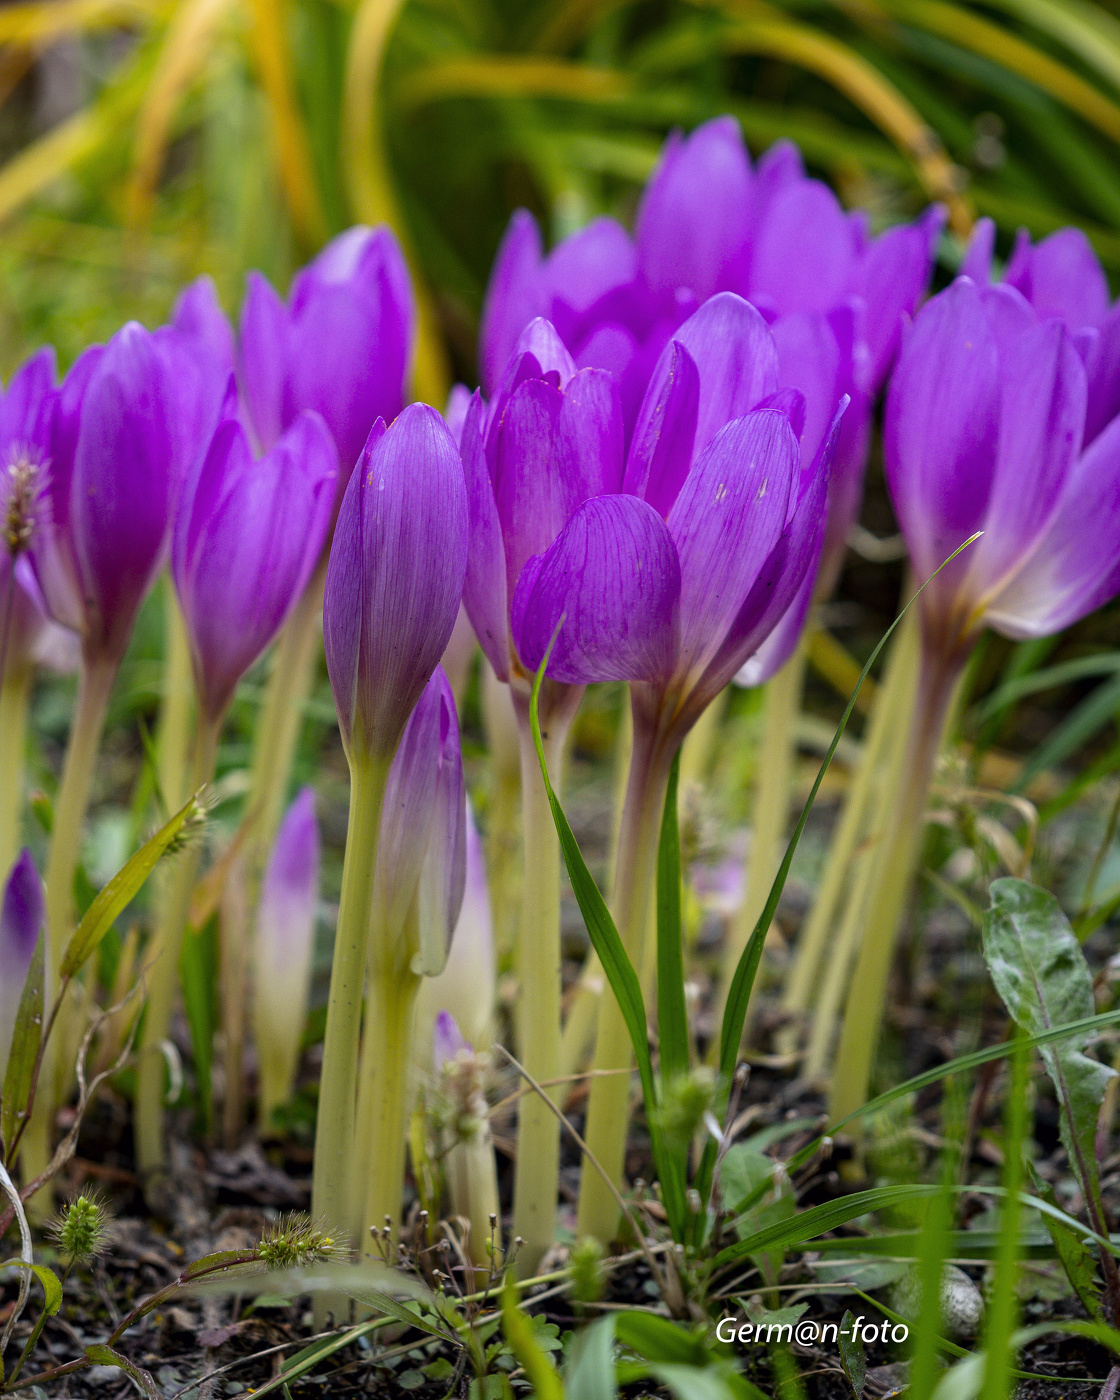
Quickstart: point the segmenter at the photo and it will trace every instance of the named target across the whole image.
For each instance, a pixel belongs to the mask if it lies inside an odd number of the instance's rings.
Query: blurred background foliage
[[[810,166],[881,224],[940,198],[951,210],[943,260],[950,266],[975,215],[995,217],[1004,249],[1020,224],[1039,236],[1068,221],[1084,226],[1110,273],[1120,273],[1120,8],[1111,0],[351,0],[39,0],[0,7],[0,368],[6,373],[38,341],[53,340],[64,363],[131,315],[153,323],[165,315],[180,284],[202,270],[213,274],[227,308],[236,310],[245,270],[258,266],[280,284],[326,238],[354,221],[391,221],[404,241],[424,300],[416,392],[438,402],[452,376],[473,380],[477,320],[490,262],[510,211],[526,204],[556,238],[604,210],[627,219],[668,128],[732,111],[756,153],[783,135],[799,142]]]

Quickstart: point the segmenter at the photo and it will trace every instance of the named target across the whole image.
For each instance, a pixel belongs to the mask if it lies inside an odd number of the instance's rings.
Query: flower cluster
[[[484,694],[507,701],[519,742],[524,876],[516,954],[518,1050],[537,1093],[520,1104],[514,1223],[528,1270],[554,1241],[560,1128],[544,1092],[561,1082],[560,851],[533,733],[529,690],[541,666],[540,741],[555,775],[586,685],[628,683],[634,740],[613,868],[612,917],[646,994],[653,973],[647,929],[666,792],[683,741],[728,683],[762,684],[792,657],[813,604],[833,589],[860,501],[874,413],[883,393],[886,479],[919,583],[978,531],[982,534],[922,594],[923,657],[908,796],[890,836],[890,880],[874,898],[860,990],[877,1025],[890,943],[952,691],[983,627],[1030,638],[1064,629],[1120,590],[1120,316],[1089,245],[1075,230],[1017,243],[1001,278],[993,280],[992,227],[980,224],[954,282],[926,300],[943,219],[938,208],[876,236],[781,142],[753,163],[728,116],[669,139],[641,198],[633,233],[604,217],[545,253],[533,218],[515,213],[497,256],[482,316],[479,389],[457,386],[445,411],[405,400],[415,316],[406,265],[388,230],[350,229],[297,276],[286,300],[254,273],[235,332],[205,278],[184,290],[166,327],[127,325],[57,378],[49,350],[30,358],[0,397],[0,588],[4,589],[0,675],[24,681],[50,627],[65,629],[83,672],[54,822],[45,893],[27,852],[15,862],[0,911],[0,1066],[9,1051],[22,983],[46,921],[48,1003],[74,923],[73,888],[98,741],[116,674],[147,593],[167,567],[195,693],[194,770],[164,764],[168,806],[180,806],[214,776],[221,731],[240,681],[278,637],[241,835],[215,864],[230,1079],[242,1073],[242,1020],[256,1027],[263,1127],[294,1089],[319,907],[319,833],[311,787],[284,811],[299,720],[321,640],[350,776],[350,807],[325,1030],[316,1137],[313,1223],[282,1220],[260,1245],[273,1267],[322,1257],[399,1215],[415,1072],[433,1048],[449,1181],[480,1257],[497,1193],[483,1086],[489,1058],[466,1045],[449,1008],[477,1045],[490,1036],[497,965],[484,862],[468,805],[455,685],[477,640],[485,659]],[[137,1102],[138,1165],[148,1173],[162,1161],[162,1042],[171,1024],[182,942],[200,882],[202,842],[185,843],[157,897]],[[599,1008],[585,1133],[601,1171],[622,1183],[631,1043],[618,1003],[607,995]],[[700,1071],[668,1083],[659,1130],[686,1151],[725,1083]],[[609,1239],[618,1199],[595,1171],[583,1173],[578,1236]],[[47,1135],[67,1079],[57,1070],[37,1100]],[[82,1197],[66,1214],[71,1235],[97,1210]],[[866,1082],[865,1035],[844,1083]],[[46,1141],[27,1136],[28,1163]]]

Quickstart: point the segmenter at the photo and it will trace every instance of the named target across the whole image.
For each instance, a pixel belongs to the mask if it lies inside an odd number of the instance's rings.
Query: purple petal
[[[793,602],[783,615],[773,630],[734,676],[735,685],[747,688],[763,685],[781,669],[794,653],[803,630],[814,593],[814,573],[808,569]]]
[[[623,380],[633,360],[638,348],[634,334],[626,327],[615,323],[598,326],[579,347],[573,357],[578,368],[594,367],[607,370],[619,381]]]
[[[786,523],[789,498],[801,460],[789,419],[777,411],[752,413],[727,425],[696,462],[669,515],[668,526],[677,548],[681,570],[680,651],[677,667],[679,675],[698,676],[718,651]]]
[[[71,531],[85,602],[87,647],[111,658],[122,656],[138,609],[166,557],[170,509],[176,485],[173,475],[176,444],[173,427],[173,397],[161,357],[151,335],[133,322],[115,335],[96,365],[84,397],[71,486]]]
[[[1063,324],[1051,320],[1031,330],[1002,356],[1000,367],[1003,386],[996,468],[982,539],[970,550],[968,583],[980,594],[999,586],[1029,552],[1052,517],[1067,476],[1080,450],[1086,400],[1085,369]]]
[[[361,453],[373,423],[379,417],[390,423],[401,411],[411,352],[414,312],[406,265],[395,239],[388,231],[359,229],[343,235],[298,280],[292,296],[292,329],[288,344],[288,367],[283,404],[285,424],[306,408],[320,412],[334,436],[339,453],[340,481],[345,481]]]
[[[672,339],[686,349],[699,374],[699,395],[696,430],[691,450],[694,462],[725,424],[748,413],[778,388],[778,358],[772,335],[756,308],[732,293],[722,293],[710,299],[677,330]],[[645,421],[652,417],[673,371],[674,352],[670,344],[662,353],[650,381],[633,438],[645,442]]]
[[[49,458],[55,406],[55,351],[47,345],[32,355],[15,372],[0,403],[0,448],[8,457],[14,449],[25,451],[41,462]]]
[[[523,572],[514,601],[513,626],[521,659],[529,671],[538,669],[558,624],[564,619],[549,662],[548,675],[569,685],[609,680],[665,680],[673,669],[681,579],[677,554],[664,521],[651,506],[631,495],[610,495],[589,500],[579,509],[550,549]]]
[[[1085,427],[1085,442],[1090,443],[1120,411],[1120,304],[1109,313],[1100,327],[1099,334],[1089,349],[1086,364],[1088,380],[1088,403]]]
[[[1020,340],[1038,324],[1038,316],[1020,292],[1004,284],[982,288],[980,294],[982,303],[989,327],[998,347],[1001,363]]]
[[[699,406],[700,382],[695,362],[682,344],[674,340],[664,352],[667,362],[664,374],[659,371],[640,410],[627,461],[624,488],[628,493],[642,497],[662,516],[667,515],[678,494],[691,465]]]
[[[25,848],[16,861],[7,879],[0,909],[0,1080],[6,1066],[19,1005],[34,951],[44,924],[44,901],[42,885],[30,851]]]
[[[991,280],[992,260],[995,246],[996,228],[994,220],[985,216],[976,222],[971,233],[964,257],[959,270],[959,275],[967,276],[979,286],[986,286]]]
[[[693,687],[692,708],[695,715],[726,686],[779,628],[785,634],[774,644],[774,659],[781,659],[782,649],[790,643],[791,629],[805,620],[798,610],[805,587],[811,588],[818,569],[824,533],[832,456],[838,434],[839,418],[816,465],[810,470],[808,480],[799,483],[799,499],[703,677]]]
[[[576,372],[576,366],[566,346],[554,327],[548,320],[538,317],[525,325],[518,338],[515,347],[515,356],[531,355],[535,360],[541,376],[557,375],[559,388],[564,388]]]
[[[469,546],[462,601],[481,646],[496,674],[503,682],[509,678],[509,634],[505,547],[482,436],[483,409],[480,396],[476,393],[469,408],[463,428],[460,447],[466,486],[469,517]]]
[[[647,283],[657,292],[672,294],[679,288],[689,288],[701,302],[716,292],[737,286],[749,232],[752,174],[738,121],[731,117],[719,117],[697,128],[687,139],[674,132],[665,145],[660,163],[647,185],[637,216],[638,261]]]
[[[471,391],[462,383],[455,383],[449,392],[448,400],[443,413],[444,419],[457,445],[461,445],[463,429],[472,399]]]
[[[1054,316],[1062,318],[1071,330],[1100,325],[1109,311],[1110,299],[1107,281],[1092,247],[1083,231],[1077,228],[1063,228],[1053,233],[1033,247],[1024,230],[1020,232],[1005,274],[1006,283],[1020,290],[1042,318]]]
[[[990,603],[985,619],[1002,634],[1019,638],[1046,636],[1062,630],[1113,598],[1120,589],[1120,418],[1095,438],[1070,471],[1057,509],[1041,541],[1011,581]]]
[[[264,651],[303,592],[320,557],[332,517],[338,461],[332,437],[318,414],[304,413],[260,461],[254,462],[241,425],[227,421],[215,436],[187,515],[187,528],[177,530],[174,575],[192,648],[196,681],[203,710],[213,720],[224,712],[242,675]]]
[[[439,413],[424,404],[407,407],[382,437],[373,434],[345,493],[327,571],[323,642],[344,740],[358,758],[394,754],[405,724],[451,636],[463,591],[468,541],[468,509],[461,457]]]
[[[600,217],[559,243],[548,257],[545,266],[545,280],[551,296],[561,301],[574,312],[583,312],[614,288],[631,283],[637,274],[637,256],[634,245],[625,229],[613,219]]]
[[[288,809],[278,830],[263,878],[257,918],[257,962],[263,984],[268,985],[275,979],[286,979],[294,964],[309,971],[315,926],[320,864],[320,840],[313,788],[305,787]]]
[[[798,313],[780,318],[771,328],[778,356],[781,385],[795,387],[804,394],[805,418],[801,441],[802,460],[811,462],[816,458],[831,427],[837,404],[852,376],[850,332],[843,349],[828,316],[819,313]]]
[[[520,384],[507,403],[496,437],[494,460],[495,497],[505,544],[508,592],[511,597],[526,559],[547,549],[581,503],[592,496],[619,489],[622,481],[623,433],[621,405],[614,380],[605,371],[590,369],[577,372],[563,393],[542,380],[528,380]]]
[[[911,316],[928,288],[938,237],[945,218],[944,206],[934,206],[914,223],[890,229],[875,240],[859,260],[856,271],[855,288],[866,304],[865,333],[870,355],[870,388],[876,391],[883,382],[897,353],[903,318]]]
[[[291,324],[287,307],[268,281],[258,272],[250,272],[240,320],[241,386],[245,397],[259,449],[266,452],[283,432],[284,394]]]
[[[463,1038],[455,1019],[450,1012],[443,1010],[436,1017],[433,1035],[433,1067],[437,1073],[442,1070],[443,1066],[452,1060],[462,1051],[470,1051],[472,1046]]]
[[[434,675],[440,679],[440,736],[439,765],[433,816],[416,895],[420,945],[411,969],[426,976],[435,976],[444,969],[463,902],[466,877],[466,846],[467,814],[466,791],[456,707],[449,680],[439,667]]]
[[[786,189],[804,180],[805,173],[800,151],[794,142],[787,140],[779,140],[770,147],[759,160],[755,173],[753,223],[756,228],[764,224],[774,200]]]
[[[400,937],[410,910],[415,906],[419,923],[419,948],[414,950],[413,971],[435,976],[443,966],[463,898],[465,874],[466,799],[455,704],[447,678],[437,666],[409,719],[389,773],[383,806],[374,887],[372,921],[381,942],[392,944]]]
[[[748,285],[751,300],[766,299],[782,312],[827,310],[843,297],[852,281],[856,251],[851,227],[833,192],[818,181],[802,180],[787,186],[774,196],[755,235]]]
[[[982,526],[992,490],[998,440],[1000,371],[997,345],[976,286],[967,279],[960,279],[925,305],[904,339],[888,393],[884,430],[885,469],[892,500],[918,577],[925,580],[967,537]],[[950,574],[958,575],[964,567],[962,559],[941,574],[935,588]]]
[[[480,371],[484,392],[493,396],[524,327],[535,317],[548,314],[547,296],[541,275],[542,253],[540,235],[535,219],[525,210],[519,209],[513,215],[496,255],[483,307],[480,337]]]
[[[79,356],[58,390],[51,422],[48,485],[48,520],[33,542],[31,555],[36,577],[51,616],[61,625],[81,634],[86,626],[84,603],[70,522],[73,472],[84,397],[95,370],[105,352],[105,346],[92,346]]]

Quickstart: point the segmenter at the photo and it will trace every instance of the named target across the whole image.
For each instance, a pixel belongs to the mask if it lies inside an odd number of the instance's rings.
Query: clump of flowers
[[[63,1206],[59,1215],[50,1227],[50,1233],[62,1255],[66,1257],[70,1265],[90,1263],[104,1253],[108,1245],[111,1216],[104,1202],[95,1194],[82,1194]]]
[[[324,1223],[302,1213],[290,1213],[279,1216],[264,1232],[258,1250],[261,1261],[271,1270],[301,1267],[314,1263],[324,1262],[345,1255],[346,1251],[341,1241],[327,1229]]]

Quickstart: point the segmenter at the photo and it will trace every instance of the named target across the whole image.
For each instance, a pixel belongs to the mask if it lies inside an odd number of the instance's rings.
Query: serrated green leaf
[[[983,951],[993,981],[1013,1021],[1031,1036],[1086,1019],[1095,1009],[1091,974],[1071,925],[1053,895],[1022,880],[1007,878],[993,882],[990,892],[991,903],[983,922]],[[1059,1100],[1061,1138],[1084,1195],[1099,1219],[1104,1219],[1095,1149],[1095,1136],[1100,1107],[1112,1070],[1082,1053],[1087,1039],[1076,1034],[1061,1042],[1041,1048],[1041,1055]]]
[[[2,1102],[0,1106],[0,1140],[5,1146],[5,1154],[13,1143],[25,1117],[32,1090],[35,1063],[39,1053],[43,1029],[45,937],[41,931],[31,959],[17,1012],[3,1085]]]
[[[158,862],[179,835],[188,819],[197,807],[193,797],[136,852],[98,894],[86,912],[67,948],[60,967],[60,975],[66,977],[75,975],[97,948],[107,931],[143,886]]]

